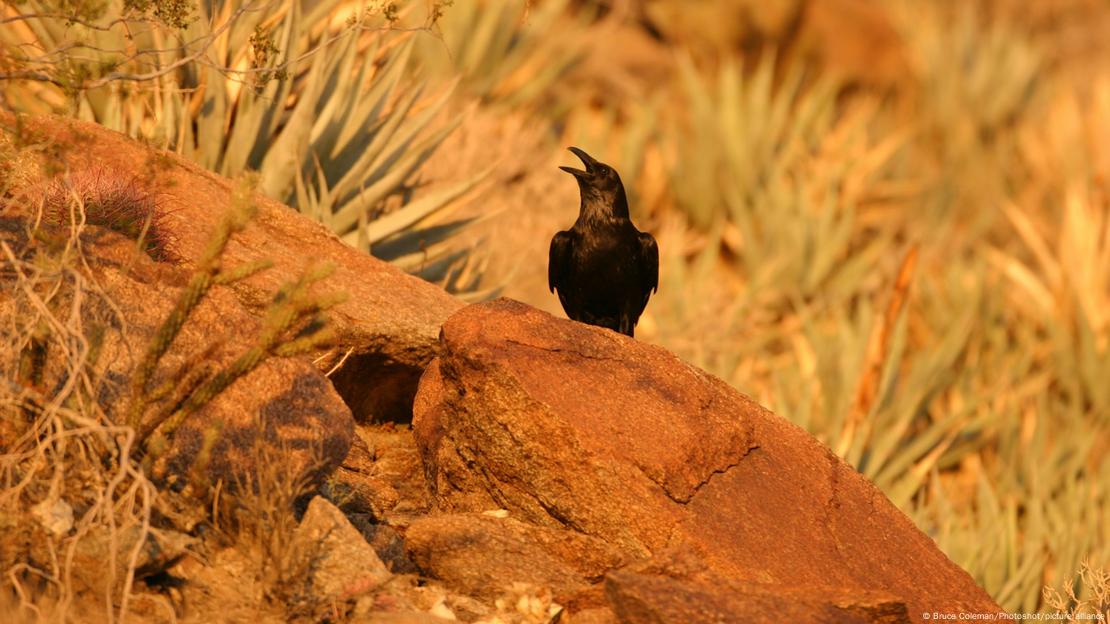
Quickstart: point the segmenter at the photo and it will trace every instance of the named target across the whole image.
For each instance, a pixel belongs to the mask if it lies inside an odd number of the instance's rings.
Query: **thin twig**
[[[836,448],[838,455],[843,457],[852,447],[859,427],[871,410],[877,397],[883,370],[889,356],[890,344],[895,327],[907,300],[909,290],[916,265],[918,250],[916,243],[910,247],[903,260],[891,291],[891,295],[884,315],[880,323],[874,327],[869,342],[865,368],[857,385],[853,403],[847,417]]]

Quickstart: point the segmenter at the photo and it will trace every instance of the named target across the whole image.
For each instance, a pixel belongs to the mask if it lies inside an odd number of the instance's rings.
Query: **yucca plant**
[[[1021,39],[992,25],[993,35],[978,43],[993,53],[964,58],[977,68],[961,87],[964,94],[997,92],[997,100],[957,121],[935,100],[933,114],[906,125],[901,108],[841,93],[835,83],[764,58],[748,75],[726,63],[713,81],[682,64],[685,123],[659,123],[659,139],[670,152],[672,198],[691,226],[690,232],[660,232],[665,288],[653,300],[649,318],[656,340],[733,383],[824,441],[872,480],[1010,611],[1043,611],[1042,586],[1070,578],[1085,556],[1098,562],[1110,555],[1100,537],[1110,531],[1105,435],[1107,364],[1105,306],[1108,227],[1107,204],[1097,189],[1101,158],[1098,91],[1082,122],[1054,117],[1042,122],[1055,152],[1039,136],[1025,139],[1030,163],[1022,163],[1015,136],[990,137],[1029,123],[1036,50],[1007,59],[1003,52]],[[1049,179],[1030,181],[1015,200],[1004,191],[1024,165]],[[949,166],[937,154],[986,155],[972,167]],[[1060,170],[1079,170],[1081,177],[1061,184]],[[989,186],[975,188],[985,167],[993,177]],[[925,162],[941,163],[943,171],[914,169]],[[1082,129],[1075,137],[1057,136],[1060,128]],[[969,31],[947,34],[975,44]],[[1088,146],[1087,163],[1074,146]]]
[[[235,176],[248,169],[260,172],[260,190],[328,226],[348,243],[455,289],[467,289],[473,280],[464,266],[467,254],[447,244],[466,221],[448,219],[456,200],[480,182],[483,172],[464,172],[462,179],[444,187],[415,193],[420,168],[458,123],[458,118],[443,120],[452,85],[441,83],[429,97],[430,84],[411,80],[409,59],[417,32],[391,30],[387,11],[366,6],[350,7],[339,0],[325,0],[306,11],[294,0],[265,5],[236,1],[197,5],[198,15],[178,35],[187,43],[176,48],[173,29],[146,27],[132,44],[142,50],[165,50],[143,59],[166,71],[133,91],[117,80],[83,90],[71,85],[79,116],[160,143],[225,176]],[[42,48],[61,47],[72,36],[88,37],[96,50],[120,50],[128,43],[126,29],[109,27],[74,33],[79,27],[59,19],[28,19]],[[122,5],[112,3],[99,19],[108,24],[129,14]],[[47,7],[33,4],[33,11],[44,12]]]
[[[199,155],[210,143],[200,138],[206,130],[214,137],[221,137],[233,114],[234,122],[226,136],[227,151],[209,156],[223,159],[209,164],[229,175],[242,166],[259,169],[263,191],[282,200],[327,225],[350,244],[430,277],[438,277],[460,257],[444,244],[465,221],[443,222],[451,202],[472,188],[484,175],[473,171],[464,181],[427,193],[389,213],[382,211],[387,198],[411,195],[413,176],[458,123],[457,118],[438,128],[434,127],[450,94],[450,85],[430,100],[421,99],[428,84],[407,86],[405,72],[413,43],[412,34],[398,34],[392,39],[358,37],[358,22],[348,35],[312,57],[302,74],[272,80],[259,95],[247,90],[218,92],[226,83],[213,79],[214,89],[205,93],[200,109],[218,108],[229,112],[198,126],[198,137],[192,142]],[[319,41],[294,39],[290,33],[315,31],[310,17],[301,18],[294,3],[289,3],[287,16],[273,27],[281,38],[276,45],[280,51],[270,63],[275,68],[320,46]],[[284,110],[291,93],[297,96],[292,110]],[[324,19],[330,7],[320,5],[315,10]]]
[[[1110,549],[1103,538],[1110,529],[1108,482],[1110,466],[1097,442],[1105,436],[1105,426],[1094,423],[1084,411],[1053,395],[1051,377],[1042,373],[1021,378],[1004,369],[1006,379],[992,389],[1009,391],[991,403],[996,415],[994,424],[982,434],[993,442],[985,450],[964,456],[959,473],[940,471],[947,466],[938,465],[929,479],[930,486],[919,494],[911,512],[919,526],[927,529],[950,557],[970,572],[998,602],[1010,610],[1030,612],[1047,607],[1041,600],[1041,587],[1067,581],[1085,557],[1106,562]],[[1012,364],[1012,353],[1008,359],[998,359],[998,365]]]
[[[902,164],[924,176],[931,195],[922,205],[926,217],[942,220],[955,228],[965,228],[968,235],[973,237],[997,225],[997,211],[984,209],[1021,182],[1015,131],[1036,109],[1044,68],[1043,54],[1033,43],[1030,36],[1015,25],[988,18],[981,3],[921,3],[910,0],[890,3],[890,13],[917,65],[911,111],[918,149]]]
[[[773,55],[767,55],[752,74],[745,75],[736,63],[724,62],[715,81],[708,84],[688,61],[680,64],[685,107],[689,112],[672,142],[673,163],[671,176],[675,202],[695,226],[705,230],[721,227],[720,240],[739,259],[739,267],[755,292],[782,294],[785,289],[804,298],[837,282],[853,285],[871,272],[890,233],[864,237],[859,218],[860,207],[883,181],[891,158],[904,139],[897,133],[879,142],[871,137],[874,107],[866,105],[844,110],[837,103],[837,84],[827,80],[807,81],[803,70],[793,65],[778,73]]]
[[[1073,403],[1080,406],[1089,405],[1095,414],[1104,415],[1104,423],[1110,425],[1110,386],[1106,381],[1110,376],[1110,317],[1106,312],[1110,299],[1110,208],[1105,201],[1094,198],[1089,190],[1072,188],[1063,199],[1063,219],[1054,247],[1044,236],[1025,211],[1014,205],[1006,207],[1006,214],[1023,242],[1028,246],[1027,254],[1011,254],[988,245],[983,252],[1015,287],[1012,294],[1025,321],[1044,328],[1053,339],[1054,369],[1062,372],[1060,383]],[[1028,264],[1020,258],[1028,254],[1035,259]]]
[[[420,42],[418,56],[421,63],[442,75],[459,75],[465,90],[486,102],[513,108],[554,105],[557,113],[567,102],[559,102],[556,93],[561,92],[557,82],[583,58],[587,39],[582,33],[565,27],[564,20],[576,21],[581,28],[590,17],[587,13],[569,14],[569,0],[555,0],[539,3],[528,0],[476,0],[454,3],[437,22],[443,41],[426,39]]]

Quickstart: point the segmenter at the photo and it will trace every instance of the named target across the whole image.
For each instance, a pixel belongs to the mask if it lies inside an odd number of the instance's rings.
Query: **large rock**
[[[316,362],[325,371],[342,361],[330,379],[360,421],[380,419],[407,421],[419,375],[433,355],[440,324],[463,303],[435,287],[344,244],[329,230],[276,201],[257,195],[258,215],[243,232],[233,237],[223,258],[231,266],[266,258],[275,266],[233,286],[236,297],[257,314],[269,304],[275,291],[314,263],[329,260],[337,269],[321,289],[346,291],[348,299],[329,314],[338,332],[335,347]],[[154,149],[95,124],[51,117],[20,117],[18,121],[11,114],[0,114],[0,124],[7,133],[21,132],[31,142],[53,144],[51,166],[72,176],[120,177],[155,200],[157,237],[165,245],[168,256],[189,267],[200,257],[228,206],[233,182],[166,151]]]
[[[719,575],[733,581],[794,588],[818,587],[861,592],[879,591],[904,603],[912,615],[936,611],[997,612],[997,606],[966,572],[955,565],[868,481],[803,430],[778,417],[710,375],[684,363],[662,349],[605,330],[555,318],[516,302],[500,300],[463,309],[446,322],[441,336],[442,352],[423,377],[414,409],[414,430],[438,506],[444,511],[477,511],[503,507],[522,520],[550,527],[563,527],[601,538],[632,556],[650,556],[668,547],[685,549]]]

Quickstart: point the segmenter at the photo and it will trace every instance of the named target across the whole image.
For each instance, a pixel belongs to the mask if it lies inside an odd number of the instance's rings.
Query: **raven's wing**
[[[640,246],[641,288],[644,307],[651,293],[657,290],[658,284],[658,273],[659,255],[657,243],[651,234],[640,232],[638,237]]]
[[[571,248],[573,239],[571,233],[567,231],[560,231],[552,238],[549,255],[548,278],[550,292],[554,292],[556,288],[563,292],[565,281],[570,273],[569,268],[571,256]]]

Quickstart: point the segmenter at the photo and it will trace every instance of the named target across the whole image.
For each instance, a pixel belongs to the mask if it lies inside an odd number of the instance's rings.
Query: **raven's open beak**
[[[559,166],[562,170],[573,175],[577,178],[585,177],[592,173],[597,161],[591,157],[582,149],[575,147],[571,147],[567,149],[575,154],[584,164],[586,168],[582,170],[567,166]]]

